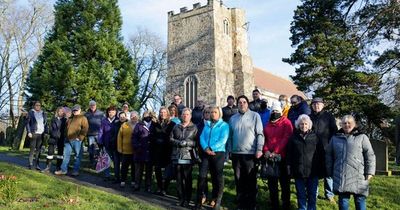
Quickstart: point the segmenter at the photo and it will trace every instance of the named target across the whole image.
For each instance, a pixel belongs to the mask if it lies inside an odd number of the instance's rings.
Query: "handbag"
[[[260,177],[262,179],[274,178],[278,178],[280,175],[280,171],[278,162],[269,160],[265,161],[264,160],[261,164]]]
[[[107,152],[106,153],[105,149],[102,149],[100,152],[100,153],[97,158],[96,168],[96,172],[99,173],[103,171],[111,166],[111,159]]]
[[[189,151],[192,159],[195,163],[200,164],[202,161],[197,152],[196,149],[192,149]]]

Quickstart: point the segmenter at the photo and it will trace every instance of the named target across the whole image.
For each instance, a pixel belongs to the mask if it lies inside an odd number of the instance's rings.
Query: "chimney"
[[[193,9],[196,9],[201,7],[201,4],[200,3],[196,3],[194,4],[193,5]]]
[[[180,7],[180,12],[183,13],[187,11],[187,7],[182,7],[181,9]]]
[[[213,6],[213,0],[208,0],[207,5],[212,6]]]

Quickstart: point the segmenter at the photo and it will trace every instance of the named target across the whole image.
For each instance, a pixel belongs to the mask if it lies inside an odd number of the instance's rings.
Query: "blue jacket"
[[[229,125],[221,119],[220,119],[213,125],[212,126],[211,121],[207,121],[200,137],[200,143],[203,150],[205,150],[208,148],[215,152],[225,152],[225,146],[227,141],[229,137]]]
[[[288,117],[289,119],[292,123],[293,127],[295,127],[295,122],[298,118],[300,115],[304,114],[309,115],[311,114],[311,110],[309,106],[306,101],[302,101],[301,103],[296,106],[291,106],[288,113]]]
[[[258,112],[261,118],[262,124],[263,124],[263,128],[265,128],[269,121],[271,113],[271,110],[270,109],[267,109],[263,110],[261,112],[261,110]]]
[[[89,125],[89,129],[87,135],[90,136],[97,136],[100,130],[102,120],[106,118],[103,112],[97,109],[93,113],[90,109],[84,114],[88,121]]]
[[[36,119],[34,113],[35,112],[34,110],[30,110],[28,113],[27,119],[26,130],[27,128],[27,133],[32,133],[32,134],[36,132],[37,130],[37,124]],[[43,111],[42,110],[43,116],[44,123],[43,121],[44,127],[44,133],[48,134],[48,127],[47,116],[45,112]]]

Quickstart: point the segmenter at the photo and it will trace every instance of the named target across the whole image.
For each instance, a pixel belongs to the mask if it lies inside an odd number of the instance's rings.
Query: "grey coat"
[[[333,189],[335,193],[342,193],[346,192],[368,196],[369,186],[369,182],[365,179],[366,175],[374,175],[376,167],[375,156],[374,152],[368,137],[364,134],[359,133],[355,128],[352,133],[346,136],[341,129],[337,134],[333,136],[326,150],[326,165],[328,176],[333,177]]]

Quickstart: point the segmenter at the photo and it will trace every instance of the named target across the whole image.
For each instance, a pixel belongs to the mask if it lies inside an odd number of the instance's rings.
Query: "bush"
[[[0,205],[7,206],[13,203],[16,199],[18,195],[17,188],[17,181],[16,176],[14,176],[0,175]]]

